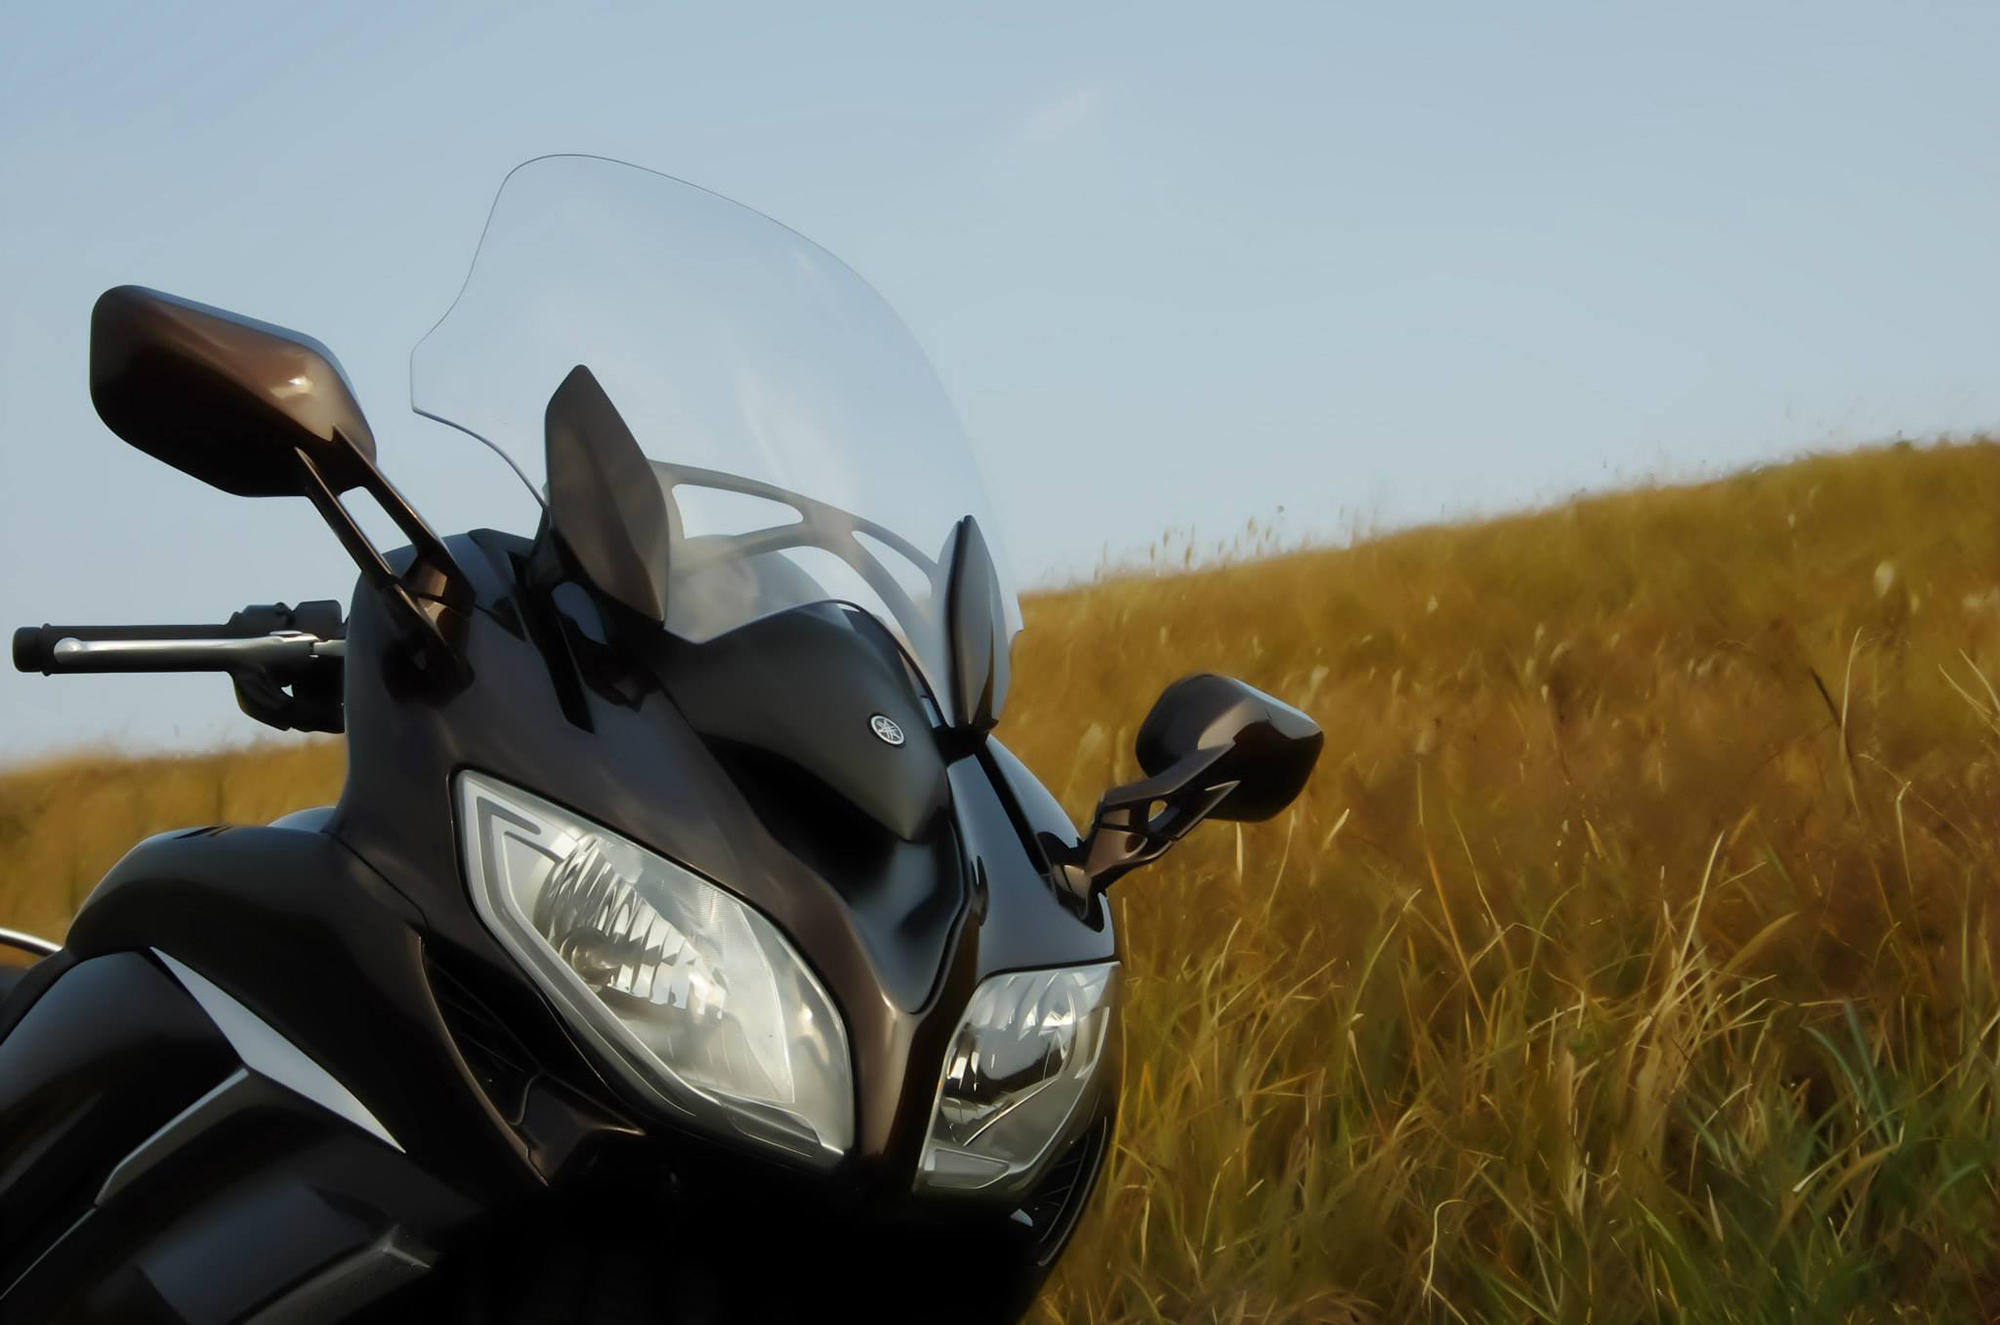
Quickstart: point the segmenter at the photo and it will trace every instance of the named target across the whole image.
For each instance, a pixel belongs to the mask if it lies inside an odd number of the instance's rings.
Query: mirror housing
[[[378,470],[374,438],[341,368],[327,347],[303,334],[139,286],[120,286],[103,293],[92,310],[90,378],[92,402],[108,428],[134,447],[224,492],[249,497],[304,496],[312,502],[371,584],[391,600],[399,625],[420,664],[463,679],[463,661],[456,648],[469,600],[467,581],[438,538]],[[410,540],[416,556],[402,575],[394,571],[338,499],[341,493],[364,489]]]
[[[1074,892],[1086,897],[1102,891],[1129,870],[1155,859],[1205,818],[1243,821],[1269,819],[1288,807],[1305,786],[1325,741],[1322,731],[1308,715],[1236,679],[1213,674],[1198,674],[1178,680],[1164,690],[1138,731],[1134,753],[1147,778],[1108,790],[1100,801],[1089,832],[1064,871]]]
[[[335,493],[363,485],[376,457],[374,438],[332,352],[308,336],[138,286],[121,286],[103,293],[92,310],[90,384],[93,403],[106,425],[132,446],[223,491],[242,496],[308,495],[301,482],[297,453],[304,453]]]
[[[1304,787],[1323,745],[1323,732],[1307,714],[1236,679],[1215,674],[1196,674],[1174,682],[1163,691],[1135,737],[1135,757],[1146,774],[1156,777],[1205,751],[1223,751],[1213,764],[1204,763],[1203,785],[1230,784],[1230,789],[1207,813],[1207,817],[1237,821],[1259,821],[1273,817],[1288,807]]]

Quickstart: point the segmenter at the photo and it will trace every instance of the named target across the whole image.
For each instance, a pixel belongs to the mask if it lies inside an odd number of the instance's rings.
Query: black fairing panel
[[[1065,848],[1076,848],[1082,839],[1074,823],[1055,798],[1018,757],[997,739],[989,737],[985,746],[997,783],[1001,786],[1020,816],[1029,841],[1038,844],[1044,834]]]
[[[660,678],[688,722],[728,759],[732,751],[792,768],[840,802],[906,842],[927,837],[946,801],[943,762],[905,665],[894,643],[872,619],[827,603],[774,614],[694,648],[662,648],[657,655]],[[875,734],[873,719],[889,718],[897,744]],[[840,817],[840,806],[810,806],[816,819]],[[784,804],[783,797],[766,797],[764,804]]]
[[[109,1265],[110,1273],[86,1286],[70,1307],[71,1317],[103,1321],[234,1322],[336,1259],[362,1249],[381,1234],[375,1218],[327,1198],[292,1171],[274,1168],[197,1196],[136,1239],[96,1217],[66,1239],[56,1254],[62,1261]]]
[[[81,957],[152,948],[178,959],[230,993],[344,1084],[425,1168],[459,1190],[497,1201],[539,1180],[521,1143],[505,1130],[481,1125],[486,1109],[438,1014],[423,965],[421,912],[332,836],[269,826],[203,830],[151,839],[121,861],[92,894],[71,925],[67,947]]]
[[[401,1154],[315,1103],[245,1069],[233,1046],[197,1002],[150,955],[127,951],[81,959],[55,979],[0,1046],[0,1320],[215,1323],[240,1320],[266,1302],[294,1293],[342,1258],[388,1238],[422,1251],[448,1243],[477,1211]],[[394,1284],[344,1284],[344,1300],[360,1302]],[[408,1276],[419,1268],[407,1258],[390,1266]]]
[[[113,1164],[187,1104],[221,1081],[236,1065],[235,1056],[213,1026],[160,968],[143,955],[124,953],[80,963],[63,973],[0,1042],[0,1229],[0,1289],[10,1283],[54,1236],[87,1210]]]
[[[5,1001],[10,997],[16,987],[22,984],[32,968],[28,965],[0,964],[0,1005],[4,1005]]]
[[[74,958],[64,949],[40,959],[24,969],[13,972],[13,981],[4,999],[0,999],[0,1037],[4,1037],[60,975],[74,965]]]
[[[0,1302],[0,1320],[116,1323],[120,1325],[213,1325],[257,1319],[268,1308],[271,1320],[339,1320],[420,1273],[438,1252],[408,1227],[462,1222],[470,1211],[446,1192],[412,1181],[408,1164],[350,1128],[335,1131],[316,1120],[269,1112],[248,1116],[194,1148],[162,1181],[93,1211],[64,1234]],[[332,1308],[307,1309],[321,1283],[372,1247],[395,1246],[398,1256],[379,1258],[372,1283],[366,1274],[339,1284]]]
[[[996,786],[984,760],[969,755],[950,766],[954,806],[972,851],[982,862],[983,897],[975,905],[978,927],[966,935],[966,946],[976,946],[980,976],[1002,971],[1085,964],[1110,960],[1118,954],[1108,913],[1099,905],[1082,917],[1057,895],[1023,838],[1026,822],[1009,796]]]

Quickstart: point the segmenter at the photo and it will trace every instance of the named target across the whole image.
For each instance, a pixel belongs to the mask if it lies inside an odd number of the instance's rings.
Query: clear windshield
[[[522,164],[502,184],[464,288],[447,314],[411,353],[412,408],[482,439],[509,459],[540,497],[545,486],[544,415],[550,396],[577,364],[590,369],[638,440],[679,514],[680,534],[669,563],[667,629],[698,643],[776,611],[822,601],[847,602],[872,613],[903,640],[942,698],[947,670],[942,606],[953,531],[963,517],[975,516],[999,564],[1010,633],[1020,625],[1014,590],[973,454],[928,361],[893,311],[861,278],[825,250],[761,214],[668,176],[600,158],[557,155]]]

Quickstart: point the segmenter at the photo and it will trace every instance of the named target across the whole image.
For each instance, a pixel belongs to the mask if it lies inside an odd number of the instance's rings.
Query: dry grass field
[[[1129,959],[1126,1101],[1118,1150],[1101,1196],[1041,1308],[1050,1321],[1959,1321],[2000,1319],[2000,934],[2000,445],[1970,444],[1824,457],[1692,487],[1629,492],[1541,513],[1182,573],[1179,546],[1159,548],[1153,566],[1029,602],[1005,737],[1081,817],[1106,783],[1134,776],[1129,740],[1154,693],[1189,669],[1228,670],[1310,709],[1330,736],[1319,774],[1294,813],[1265,825],[1210,827],[1116,889]],[[337,744],[171,759],[88,757],[0,774],[0,922],[55,932],[103,868],[140,834],[176,824],[266,818],[337,791]]]

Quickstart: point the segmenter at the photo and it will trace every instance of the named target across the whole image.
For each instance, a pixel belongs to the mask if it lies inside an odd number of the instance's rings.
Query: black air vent
[[[528,1089],[543,1069],[533,1054],[493,1008],[467,985],[433,960],[426,963],[432,992],[454,1044],[494,1109],[513,1127],[522,1123]]]

